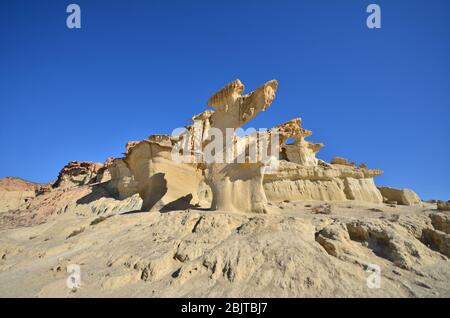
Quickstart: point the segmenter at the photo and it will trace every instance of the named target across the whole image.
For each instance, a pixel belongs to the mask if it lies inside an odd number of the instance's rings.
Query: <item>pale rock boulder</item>
[[[352,200],[369,202],[376,203],[382,203],[383,198],[381,194],[376,187],[373,178],[363,178],[359,179],[351,178],[345,178],[344,181],[345,189],[344,191],[348,200]]]
[[[378,187],[378,188],[381,193],[381,195],[389,201],[395,201],[399,204],[401,205],[405,205],[409,206],[414,205],[421,204],[421,200],[419,196],[413,191],[409,189],[399,189],[388,187]]]

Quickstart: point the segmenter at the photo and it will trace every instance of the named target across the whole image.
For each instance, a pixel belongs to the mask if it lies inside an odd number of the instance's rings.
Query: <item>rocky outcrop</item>
[[[262,185],[261,163],[230,164],[212,163],[191,163],[175,162],[172,157],[172,152],[178,141],[176,136],[164,135],[153,135],[147,140],[129,145],[124,160],[132,173],[138,185],[139,193],[144,202],[143,209],[160,210],[164,209],[185,208],[200,204],[200,184],[207,184],[212,194],[210,206],[214,209],[249,212],[264,212],[266,199]],[[193,117],[194,124],[186,127],[188,135],[188,157],[196,157],[196,146],[203,150],[209,145],[212,127],[225,135],[228,129],[234,130],[250,120],[259,112],[267,108],[273,99],[277,85],[276,81],[270,81],[248,95],[241,96],[244,88],[240,80],[235,80],[210,98],[208,105],[214,107],[216,111],[208,110]],[[223,153],[225,148],[218,151]]]
[[[301,127],[301,118],[296,118],[263,132],[259,132],[242,137],[236,135],[237,129],[268,108],[274,99],[278,84],[275,80],[269,81],[249,94],[243,95],[244,86],[240,80],[236,80],[221,89],[209,99],[208,104],[215,110],[207,110],[193,117],[193,124],[186,127],[186,133],[177,136],[169,135],[152,135],[145,141],[127,143],[124,161],[134,179],[137,190],[144,202],[143,209],[158,210],[171,207],[186,208],[195,205],[204,204],[204,199],[200,198],[200,185],[210,187],[210,207],[215,210],[266,213],[271,212],[267,205],[267,201],[286,200],[316,200],[339,201],[351,200],[381,203],[382,197],[372,178],[381,174],[382,170],[370,169],[363,163],[358,167],[345,159],[337,157],[332,160],[332,164],[327,164],[315,156],[324,145],[305,140],[313,133]],[[204,158],[217,136],[217,131],[221,134],[220,138],[230,138],[231,147],[226,143],[219,149],[214,149],[215,155],[236,156],[226,163],[219,161],[209,162]],[[269,145],[270,150],[255,161],[238,162],[238,156],[249,157],[252,141],[259,151],[264,144]],[[186,149],[184,160],[174,161],[173,154]],[[277,141],[271,140],[275,133],[278,137]],[[273,172],[272,166],[275,162],[276,168]]]
[[[108,157],[106,161],[103,164],[98,170],[96,174],[95,181],[95,183],[104,183],[110,181],[112,177],[111,176],[111,171],[107,168],[111,167],[114,162],[115,158],[111,157]]]
[[[349,163],[347,159],[340,157],[333,157],[331,161],[331,164],[338,165],[342,165],[355,167],[355,163]],[[365,166],[364,164],[363,168]]]
[[[206,165],[206,183],[210,186],[212,193],[212,200],[211,209],[218,210],[239,211],[244,212],[267,213],[267,199],[263,187],[263,170],[264,162],[260,159],[258,162],[228,163],[210,163]],[[208,126],[218,129],[223,136],[227,136],[227,130],[232,132],[234,137],[234,131],[252,119],[260,112],[265,110],[273,101],[278,85],[277,81],[273,80],[266,83],[251,93],[243,95],[244,87],[240,80],[236,80],[223,88],[209,99],[208,105],[214,107],[216,111],[210,116]],[[219,151],[227,152],[227,144]],[[208,145],[208,139],[205,144]]]
[[[378,203],[382,203],[382,198],[374,183],[373,179],[370,175],[366,177],[363,172],[354,171],[354,177],[347,176],[340,170],[335,168],[324,170],[320,167],[308,168],[299,168],[286,163],[282,163],[279,176],[276,174],[264,176],[264,189],[269,200],[274,201],[281,201],[285,200],[298,201],[309,201],[313,200],[334,201],[341,201],[352,200]]]
[[[432,222],[433,227],[437,230],[450,234],[450,215],[442,213],[435,213],[430,215],[430,218]]]
[[[386,200],[387,201],[394,201],[401,205],[409,205],[407,206],[413,205],[420,204],[421,200],[419,196],[413,191],[409,189],[397,189],[389,187],[378,187],[379,190],[381,194]]]
[[[36,196],[35,191],[41,186],[38,184],[26,181],[22,179],[11,177],[7,177],[0,180],[0,212],[17,209],[25,204],[31,200]]]
[[[102,179],[103,182],[107,181],[107,189],[117,198],[121,200],[125,199],[138,193],[138,185],[133,176],[130,170],[122,158],[117,158],[115,159],[111,159],[105,163],[105,171],[104,176]]]
[[[216,197],[220,197],[222,203],[215,208],[233,209],[231,201],[235,200],[241,203],[251,201],[255,204],[245,203],[245,207],[240,206],[239,211],[262,212],[267,212],[266,205],[267,200],[273,201],[294,200],[318,200],[335,201],[354,200],[381,203],[383,198],[373,182],[373,177],[382,174],[381,170],[369,169],[364,165],[358,168],[353,164],[342,158],[334,158],[332,166],[316,158],[316,154],[324,145],[320,143],[315,143],[305,140],[313,133],[301,127],[301,118],[296,118],[273,128],[267,133],[276,132],[279,136],[279,158],[278,169],[272,173],[263,170],[266,163],[261,161],[255,164],[227,165],[227,173],[231,176],[231,172],[242,177],[233,179],[226,175],[213,171],[217,176],[215,181],[209,183],[212,188],[217,187],[220,191],[213,191],[213,203]],[[220,112],[224,107],[228,112],[232,109],[242,107],[239,97],[243,90],[243,85],[239,82],[234,82],[212,97],[215,102],[209,105],[216,105],[216,112]],[[250,120],[261,110],[265,110],[274,99],[277,86],[273,80],[254,92],[267,96],[258,100],[264,101],[263,106],[257,104],[249,107],[254,110],[245,119]],[[244,190],[238,184],[243,180],[251,186],[251,191]],[[227,127],[235,127],[243,123],[235,119],[232,125],[229,121]],[[209,126],[223,129],[223,125],[216,123],[212,120]],[[227,121],[227,114],[219,116],[222,121]],[[218,170],[222,172],[225,166],[221,166]],[[223,186],[231,180],[230,186]],[[239,168],[247,173],[239,172]],[[215,98],[218,94],[222,98]],[[219,184],[219,187],[215,186],[215,182]],[[262,179],[262,191],[260,186]]]
[[[0,180],[0,191],[35,191],[42,184],[39,184],[24,180],[19,178],[13,177],[6,177],[1,179]]]
[[[53,188],[65,188],[89,184],[95,182],[99,171],[104,165],[100,163],[88,162],[71,161],[60,171],[57,179],[53,185]]]
[[[437,206],[438,210],[445,211],[450,211],[450,201],[443,201],[439,200],[438,202],[437,200]]]
[[[264,175],[264,188],[268,199],[273,201],[294,200],[313,200],[340,201],[351,200],[381,203],[383,198],[374,183],[373,178],[383,173],[380,169],[369,169],[365,166],[357,168],[354,164],[349,164],[347,160],[342,158],[334,158],[331,165],[316,158],[316,154],[324,145],[313,143],[303,140],[313,133],[300,127],[300,119],[288,122],[290,129],[293,133],[284,136],[296,140],[294,144],[288,146],[283,143],[286,138],[282,138],[282,155],[286,152],[286,157],[280,161],[280,166],[276,173]],[[285,150],[287,146],[297,149],[297,157],[289,156],[289,152]]]
[[[173,161],[171,155],[173,144],[170,136],[166,135],[152,135],[149,139],[132,145],[127,147],[126,157],[123,159],[133,176],[139,194],[143,201],[142,210],[153,210],[157,211],[175,209],[186,209],[193,206],[198,202],[198,198],[197,194],[202,177],[201,171],[193,164],[185,164]]]

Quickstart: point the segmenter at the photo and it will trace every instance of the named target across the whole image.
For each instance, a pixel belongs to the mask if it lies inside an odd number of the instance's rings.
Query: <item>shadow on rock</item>
[[[109,198],[118,199],[117,195],[116,195],[109,190],[108,189],[108,183],[110,182],[105,182],[103,183],[95,184],[91,186],[92,190],[92,192],[81,198],[76,201],[77,204],[88,204],[97,200],[101,198]]]

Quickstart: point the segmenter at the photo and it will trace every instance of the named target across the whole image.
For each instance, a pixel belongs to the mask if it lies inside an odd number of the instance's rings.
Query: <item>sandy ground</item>
[[[104,219],[94,215],[62,214],[40,225],[9,228],[4,223],[0,231],[0,297],[270,297],[450,297],[450,263],[448,257],[449,242],[436,241],[430,231],[436,232],[448,240],[449,215],[436,211],[434,205],[428,204],[418,207],[390,206],[383,204],[366,204],[354,202],[333,203],[331,214],[316,214],[314,209],[321,202],[280,202],[271,204],[275,215],[245,214],[191,210],[163,213],[143,212],[116,214]],[[79,265],[81,288],[67,287],[67,267],[72,264]],[[369,269],[376,265],[381,270],[380,287],[376,283]],[[91,225],[93,220],[102,221]]]

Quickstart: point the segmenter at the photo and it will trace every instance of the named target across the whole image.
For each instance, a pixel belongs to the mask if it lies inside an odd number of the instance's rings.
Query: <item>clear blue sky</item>
[[[328,161],[335,155],[384,170],[386,174],[376,179],[377,184],[412,188],[424,198],[450,199],[450,0],[388,0],[384,1],[332,0],[327,1],[207,0],[159,1],[105,0],[37,1],[3,0],[0,4],[0,136],[0,177],[15,176],[41,182],[53,180],[62,166],[72,160],[103,162],[109,156],[120,156],[127,141],[143,139],[153,133],[170,133],[173,128],[189,124],[191,116],[206,109],[206,99],[225,84],[237,78],[242,80],[248,92],[273,77],[280,82],[277,98],[269,109],[251,122],[253,127],[270,127],[295,117],[302,117],[304,127],[315,132],[309,140],[326,143],[318,157]],[[380,4],[382,11],[382,30],[369,30],[366,26],[366,6],[371,3]],[[82,7],[82,30],[71,30],[66,27],[66,6],[74,2]]]

